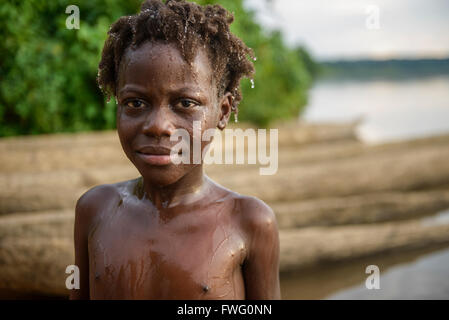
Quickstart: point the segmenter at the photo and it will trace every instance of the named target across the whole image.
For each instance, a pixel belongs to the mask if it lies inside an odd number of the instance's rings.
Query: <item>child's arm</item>
[[[77,202],[75,212],[74,240],[75,248],[75,265],[78,266],[80,273],[80,289],[71,290],[70,299],[90,299],[89,272],[88,239],[88,238],[95,219],[99,212],[101,212],[101,205],[109,202],[110,197],[114,190],[110,185],[100,185],[91,189],[81,196]]]
[[[76,205],[75,214],[74,236],[75,254],[75,265],[79,268],[80,274],[80,289],[71,289],[70,296],[70,300],[85,299],[89,299],[89,268],[88,245],[88,233],[90,218],[88,212],[89,203],[88,202],[89,195],[87,191],[79,200]]]
[[[279,268],[279,238],[276,220],[274,213],[270,207],[260,200],[255,198],[250,198],[245,202],[243,213],[246,217],[245,219],[249,236],[248,249],[248,254],[243,266],[243,274],[245,283],[246,299],[252,300],[267,299],[280,299]]]

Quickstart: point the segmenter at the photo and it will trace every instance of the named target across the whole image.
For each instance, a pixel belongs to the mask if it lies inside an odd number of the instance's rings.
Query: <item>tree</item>
[[[0,6],[0,30],[3,40],[0,44],[0,136],[92,130],[111,129],[115,127],[115,104],[106,102],[96,84],[97,69],[101,51],[109,27],[119,16],[137,13],[141,1],[91,0],[77,2],[80,12],[80,29],[67,29],[65,23],[68,16],[65,12],[66,7],[72,3],[62,0],[43,1],[39,0],[10,0]],[[216,1],[198,0],[200,4],[219,3],[235,14],[236,20],[231,29],[254,49],[257,59],[256,63],[255,88],[251,89],[250,80],[242,80],[244,98],[240,107],[239,119],[253,122],[259,125],[268,125],[271,120],[296,116],[306,102],[306,92],[311,80],[310,74],[304,64],[303,57],[285,46],[280,33],[265,34],[261,27],[255,22],[253,13],[243,9],[242,0],[230,0]]]

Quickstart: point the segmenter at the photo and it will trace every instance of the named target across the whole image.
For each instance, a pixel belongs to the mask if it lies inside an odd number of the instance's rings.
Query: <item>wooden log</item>
[[[46,210],[70,208],[74,209],[77,199],[92,186],[100,184],[113,183],[135,178],[139,176],[138,170],[131,166],[120,166],[115,168],[111,167],[104,169],[81,171],[48,172],[32,174],[24,174],[26,173],[0,176],[0,182],[8,187],[0,190],[0,215],[18,212],[39,211]]]
[[[353,157],[332,162],[311,164],[295,167],[280,167],[275,175],[267,176],[260,176],[256,170],[246,170],[237,174],[215,175],[210,173],[211,177],[226,187],[241,193],[255,196],[267,202],[284,201],[297,201],[303,199],[330,197],[337,197],[379,192],[398,191],[413,191],[437,188],[449,185],[449,148],[443,148],[439,146],[428,146],[430,147],[411,148],[397,152],[382,153],[376,156]]]
[[[449,208],[449,190],[442,190],[438,191],[406,192],[377,193],[337,198],[324,198],[291,202],[284,202],[269,204],[276,214],[279,228],[283,229],[292,228],[297,228],[311,226],[330,226],[356,224],[363,224],[412,219],[417,217],[431,214]]]
[[[313,266],[378,255],[383,253],[407,251],[434,247],[449,243],[449,224],[441,225],[424,225],[420,219],[415,221],[399,222],[378,224],[331,227],[313,227],[297,229],[281,230],[280,235],[281,254],[280,261],[280,272],[290,272]]]
[[[31,294],[67,295],[68,291],[65,287],[65,280],[68,275],[65,272],[66,267],[74,263],[73,230],[73,214],[63,214],[45,213],[37,215],[17,215],[0,218],[0,288]]]

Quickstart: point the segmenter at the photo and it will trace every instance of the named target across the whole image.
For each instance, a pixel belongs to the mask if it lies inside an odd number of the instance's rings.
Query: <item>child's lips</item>
[[[170,155],[161,155],[149,154],[145,154],[138,152],[137,153],[143,161],[151,165],[167,165],[171,163],[171,160]]]
[[[147,146],[140,148],[137,152],[138,156],[145,162],[151,165],[167,165],[171,163],[171,160],[170,155],[171,149],[169,148],[157,146]]]

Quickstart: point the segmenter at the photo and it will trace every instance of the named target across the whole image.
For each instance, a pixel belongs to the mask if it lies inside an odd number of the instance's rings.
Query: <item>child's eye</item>
[[[183,99],[179,101],[176,106],[178,106],[185,109],[193,107],[200,104],[192,100],[188,99]]]
[[[125,103],[126,106],[130,108],[134,108],[134,109],[143,107],[144,106],[144,102],[140,100],[136,99],[132,99],[134,100],[130,100]]]

